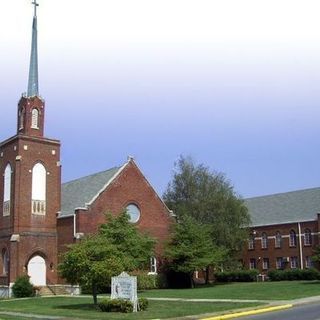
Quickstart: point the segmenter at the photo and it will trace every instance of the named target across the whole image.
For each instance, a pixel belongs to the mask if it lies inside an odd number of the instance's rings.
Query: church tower
[[[32,38],[28,85],[27,93],[23,95],[18,103],[17,122],[17,133],[12,137],[0,143],[0,262],[0,285],[9,285],[15,282],[18,276],[28,274],[32,283],[37,286],[43,286],[57,283],[57,238],[56,217],[60,207],[61,178],[60,155],[60,141],[44,137],[45,101],[39,94],[38,75],[37,28],[37,10],[38,2],[34,0],[34,11],[32,29]]]

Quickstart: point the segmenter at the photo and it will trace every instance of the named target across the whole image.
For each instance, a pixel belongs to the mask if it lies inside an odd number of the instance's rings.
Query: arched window
[[[23,108],[21,108],[19,112],[19,130],[23,129],[24,127],[24,123],[25,109]]]
[[[3,205],[3,215],[6,216],[10,215],[11,199],[11,174],[12,172],[11,165],[8,163],[5,169],[4,174],[4,186]]]
[[[312,237],[311,230],[309,229],[305,229],[304,234],[304,245],[306,246],[310,246],[312,243]]]
[[[282,242],[282,236],[280,232],[278,232],[280,231],[276,232],[275,241],[275,247],[277,248],[281,248]]]
[[[32,128],[38,129],[39,127],[39,113],[38,109],[34,108],[35,109],[32,109],[31,127]]]
[[[9,270],[9,257],[8,252],[5,248],[2,252],[2,271],[3,275],[7,275]]]
[[[40,163],[38,163],[33,167],[32,172],[32,213],[35,214],[45,214],[46,204],[46,170],[44,166]]]
[[[289,246],[291,247],[295,247],[297,244],[296,234],[294,230],[291,230],[290,233],[289,242]]]
[[[264,233],[266,232],[262,233],[261,242],[261,247],[262,249],[266,249],[268,246],[268,238],[266,233]]]

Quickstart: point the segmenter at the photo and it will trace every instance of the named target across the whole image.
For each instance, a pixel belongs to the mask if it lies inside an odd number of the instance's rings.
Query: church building
[[[105,222],[105,212],[116,214],[127,208],[131,222],[137,225],[138,229],[146,231],[157,240],[156,253],[158,258],[161,254],[164,240],[169,236],[169,229],[174,220],[173,214],[154,190],[132,158],[120,166],[66,183],[61,186],[60,140],[45,137],[45,100],[39,95],[38,76],[37,30],[37,4],[35,0],[32,30],[32,41],[27,94],[23,94],[18,103],[17,114],[17,130],[15,135],[0,143],[0,170],[2,177],[0,184],[0,284],[2,293],[12,285],[19,276],[29,274],[31,283],[37,286],[52,287],[62,282],[57,273],[58,255],[65,250],[67,244],[74,243],[89,233],[95,232],[100,224]],[[158,264],[157,257],[150,257],[150,271],[156,274]]]

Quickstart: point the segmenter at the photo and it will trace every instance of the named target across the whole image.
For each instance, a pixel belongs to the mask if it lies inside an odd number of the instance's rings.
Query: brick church
[[[61,186],[60,140],[44,137],[45,121],[45,102],[39,94],[38,85],[37,24],[37,2],[34,1],[31,54],[27,94],[22,95],[17,107],[17,131],[15,135],[0,143],[0,171],[3,177],[0,186],[0,286],[10,286],[18,276],[28,274],[32,283],[37,286],[42,286],[61,283],[57,273],[58,256],[64,249],[66,244],[74,243],[84,235],[96,231],[99,224],[105,222],[105,212],[119,213],[126,208],[131,220],[142,231],[147,230],[150,235],[157,239],[156,253],[160,255],[163,243],[169,234],[169,228],[174,220],[172,213],[154,190],[132,158],[120,166],[66,183]],[[150,272],[157,273],[157,257],[150,257]]]
[[[9,287],[19,275],[29,274],[32,284],[39,286],[63,283],[57,273],[58,255],[65,249],[65,245],[76,242],[85,235],[96,231],[99,225],[104,222],[104,212],[118,213],[124,209],[129,213],[131,222],[136,224],[140,230],[146,231],[157,240],[156,255],[160,257],[164,241],[168,238],[171,224],[175,221],[173,214],[157,194],[132,158],[120,166],[72,181],[61,184],[60,141],[44,137],[45,119],[45,102],[39,94],[38,81],[37,29],[37,4],[34,0],[31,54],[27,94],[22,95],[17,107],[17,131],[15,135],[0,143],[0,171],[3,177],[0,186],[0,286]],[[265,273],[271,269],[308,268],[312,267],[311,257],[315,246],[319,245],[320,221],[320,188],[316,188],[281,194],[247,199],[246,204],[252,219],[250,238],[241,260],[245,268],[256,268]],[[150,272],[156,273],[158,264],[156,257],[150,257]]]

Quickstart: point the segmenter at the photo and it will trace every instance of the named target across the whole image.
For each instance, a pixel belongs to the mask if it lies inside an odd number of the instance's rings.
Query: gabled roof
[[[61,211],[59,217],[69,216],[74,214],[76,208],[86,208],[86,205],[94,201],[97,196],[105,189],[122,170],[127,163],[120,167],[115,167],[108,170],[87,176],[62,184],[61,195]]]
[[[252,226],[257,226],[279,224],[293,222],[306,221],[315,220],[320,210],[320,188],[311,188],[313,189],[308,189],[276,194],[245,199],[245,202],[251,216]]]

